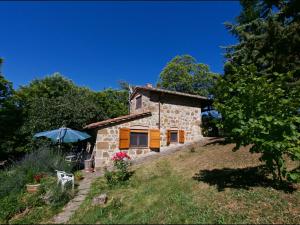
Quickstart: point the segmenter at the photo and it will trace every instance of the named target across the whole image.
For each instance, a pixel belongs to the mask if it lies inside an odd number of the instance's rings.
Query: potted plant
[[[42,174],[37,174],[33,176],[34,180],[34,183],[32,184],[26,184],[26,186],[27,192],[32,193],[33,193],[37,192],[40,186],[40,183],[41,179],[46,175]]]

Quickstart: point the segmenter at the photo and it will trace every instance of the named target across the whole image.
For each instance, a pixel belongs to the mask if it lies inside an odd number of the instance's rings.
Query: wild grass
[[[68,191],[61,192],[61,188],[57,187],[55,169],[60,170],[70,171],[71,167],[66,163],[63,157],[46,146],[42,146],[41,148],[28,154],[19,162],[14,163],[10,168],[0,172],[0,223],[40,223],[50,218],[57,213],[57,211],[61,209],[63,205],[71,199],[73,195]],[[42,177],[40,190],[38,193],[34,194],[27,193],[26,188],[26,184],[32,184],[34,181],[34,175],[42,173],[47,177],[43,178]],[[46,202],[42,199],[48,194],[48,202]]]
[[[94,182],[87,198],[69,222],[74,223],[147,223],[216,223],[220,224],[227,223],[298,223],[300,212],[300,195],[299,191],[271,185],[268,177],[263,177],[258,171],[261,165],[258,160],[258,155],[250,155],[246,149],[233,153],[230,145],[210,145],[202,147],[197,147],[194,153],[187,149],[142,165],[136,166],[132,168],[135,172],[127,184],[111,188],[106,183],[103,178],[99,178]],[[92,198],[102,193],[107,193],[109,200],[105,206],[92,206]]]

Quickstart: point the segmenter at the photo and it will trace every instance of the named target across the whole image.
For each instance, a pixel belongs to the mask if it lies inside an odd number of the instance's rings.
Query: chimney
[[[152,88],[153,87],[151,83],[146,83],[146,87],[148,88]]]

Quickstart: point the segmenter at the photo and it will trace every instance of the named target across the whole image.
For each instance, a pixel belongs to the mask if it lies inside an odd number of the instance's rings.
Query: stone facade
[[[95,166],[96,167],[109,166],[111,163],[111,159],[114,153],[119,152],[119,142],[120,128],[141,129],[145,130],[152,129],[157,129],[156,121],[153,116],[142,118],[131,121],[99,129],[97,133],[96,145]],[[135,158],[147,153],[150,152],[150,148],[131,148],[127,150],[121,150],[128,153],[131,158]]]
[[[152,112],[149,116],[128,121],[119,122],[111,125],[107,125],[103,127],[99,127],[97,131],[95,163],[95,167],[111,166],[111,159],[114,153],[119,152],[119,142],[120,128],[128,128],[136,130],[160,129],[161,146],[160,150],[162,151],[167,145],[167,130],[184,130],[185,134],[185,142],[191,142],[202,138],[200,124],[201,126],[201,101],[182,96],[158,93],[150,91],[142,90],[133,95],[130,104],[130,114],[137,114],[147,112]],[[133,158],[139,157],[151,151],[150,147],[143,147],[139,148],[132,148],[121,150],[126,152]],[[140,96],[142,97],[142,107],[136,109],[136,98]],[[149,143],[149,135],[148,137],[148,145]]]

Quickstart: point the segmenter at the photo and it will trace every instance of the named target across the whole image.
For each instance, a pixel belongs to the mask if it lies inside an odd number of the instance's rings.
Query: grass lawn
[[[212,144],[202,147],[197,147],[193,153],[189,148],[184,150],[132,168],[135,172],[128,183],[119,187],[109,188],[103,178],[98,178],[93,184],[88,196],[81,206],[68,223],[187,223],[300,223],[300,190],[291,192],[281,189],[274,189],[269,179],[256,174],[260,167],[259,154],[250,154],[246,148],[236,152],[231,151],[233,145]],[[108,202],[104,207],[92,205],[92,197],[106,192],[108,196]]]
[[[64,206],[59,207],[42,206],[36,207],[23,211],[22,213],[18,214],[8,222],[11,224],[36,224],[41,223],[41,224],[45,223],[55,215],[61,211],[61,208]]]

